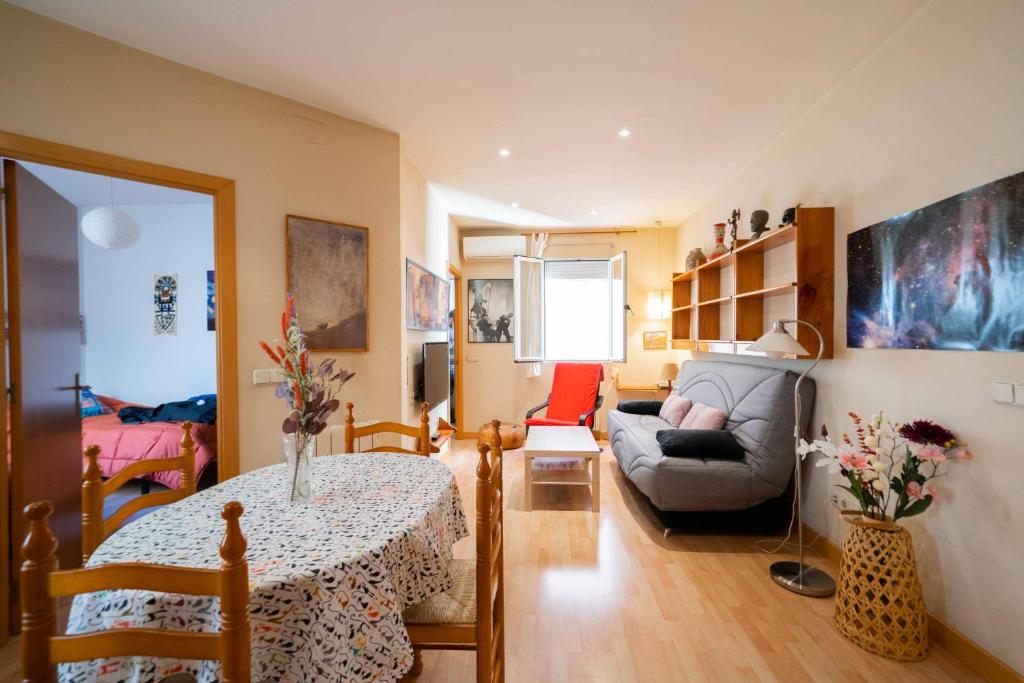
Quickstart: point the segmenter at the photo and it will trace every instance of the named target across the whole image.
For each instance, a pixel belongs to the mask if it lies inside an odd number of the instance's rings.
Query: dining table
[[[107,538],[89,558],[88,567],[124,561],[208,568],[219,568],[218,547],[225,529],[219,512],[225,503],[236,500],[245,506],[240,526],[248,541],[252,680],[295,682],[330,681],[398,681],[411,667],[414,654],[401,616],[404,609],[452,588],[453,579],[448,569],[455,543],[469,533],[455,477],[446,465],[432,458],[386,453],[360,453],[315,457],[311,503],[289,503],[284,464],[273,465],[242,474],[133,521]],[[213,632],[220,628],[219,600],[215,597],[181,595],[141,590],[109,590],[75,596],[70,612],[67,634],[130,627]],[[59,681],[78,683],[90,681],[146,683],[180,673],[191,673],[201,682],[220,680],[219,661],[183,661],[154,657],[135,657],[87,661],[59,667]]]

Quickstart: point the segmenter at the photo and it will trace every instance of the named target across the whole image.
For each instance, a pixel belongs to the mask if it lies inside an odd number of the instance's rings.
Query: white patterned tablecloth
[[[215,568],[219,566],[218,548],[225,527],[219,513],[226,502],[238,499],[246,508],[240,522],[248,543],[253,680],[294,682],[329,681],[396,681],[412,666],[412,651],[401,617],[402,610],[452,586],[447,566],[454,543],[469,533],[454,475],[443,463],[425,457],[380,453],[320,457],[315,460],[314,499],[310,505],[291,505],[286,500],[284,464],[246,473],[132,522],[108,538],[90,558],[89,566],[118,562],[143,562]],[[219,629],[219,599],[120,589],[77,596],[70,614],[68,633],[136,626],[197,631]],[[87,662],[60,667],[60,681],[79,683],[88,681],[145,683],[185,670],[203,681],[219,680],[220,662],[181,662],[176,660],[137,657]]]

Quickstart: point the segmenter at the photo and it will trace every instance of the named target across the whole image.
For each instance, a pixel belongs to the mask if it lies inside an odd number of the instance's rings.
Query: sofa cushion
[[[617,410],[626,413],[641,415],[658,415],[663,403],[662,401],[652,400],[627,400],[618,402]]]
[[[666,398],[658,414],[665,421],[675,426],[679,426],[680,424],[690,411],[693,406],[693,402],[679,395],[672,394]]]
[[[708,458],[727,459],[742,459],[745,452],[730,432],[719,429],[710,430],[694,429],[675,429],[673,430],[659,430],[656,434],[656,438],[664,455],[674,457]]]
[[[720,430],[725,425],[727,417],[724,411],[699,403],[695,403],[678,425],[682,429],[711,430]]]

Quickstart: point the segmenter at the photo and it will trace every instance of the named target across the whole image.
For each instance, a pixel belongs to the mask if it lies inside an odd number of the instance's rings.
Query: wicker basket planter
[[[850,524],[844,546],[836,597],[835,624],[840,633],[865,650],[897,661],[920,661],[928,655],[928,626],[926,606],[918,578],[914,550],[909,532],[897,524],[867,519],[852,511],[844,511],[844,517]]]

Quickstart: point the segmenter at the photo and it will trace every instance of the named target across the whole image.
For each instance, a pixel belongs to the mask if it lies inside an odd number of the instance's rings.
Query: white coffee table
[[[592,487],[592,511],[596,513],[600,511],[600,460],[601,448],[597,445],[589,426],[535,426],[530,428],[525,444],[525,510],[532,510],[532,485],[579,485]]]

